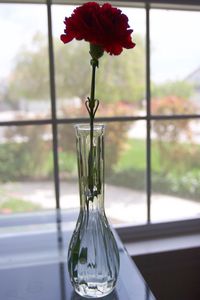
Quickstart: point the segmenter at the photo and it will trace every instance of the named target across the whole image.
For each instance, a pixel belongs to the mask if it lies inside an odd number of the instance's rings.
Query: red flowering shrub
[[[67,43],[74,39],[80,40],[84,40],[91,43],[90,44],[99,46],[108,53],[112,55],[119,55],[123,51],[123,47],[129,49],[134,47],[136,43],[132,43],[131,34],[134,30],[129,29],[128,19],[126,15],[122,13],[120,9],[112,7],[109,3],[106,3],[101,6],[97,3],[93,2],[88,2],[76,8],[70,18],[66,17],[64,22],[66,26],[65,30],[65,34],[61,35],[61,40],[65,43]]]
[[[152,113],[157,115],[160,114],[168,115],[169,113],[170,115],[177,114],[188,114],[193,113],[195,112],[195,108],[192,102],[188,100],[175,96],[171,95],[173,96],[169,96],[157,99],[156,98],[152,100],[151,109],[152,109]]]
[[[196,155],[196,150],[194,147],[188,147],[187,143],[192,143],[192,137],[191,120],[188,118],[177,119],[170,119],[156,120],[152,122],[152,127],[156,137],[160,159],[160,164],[165,173],[170,173],[173,169],[177,170],[183,168],[188,164],[191,170],[190,164],[192,155]],[[153,115],[182,115],[186,114],[195,113],[195,108],[194,104],[190,101],[176,96],[170,96],[158,99],[153,99],[151,107]],[[185,144],[180,142],[185,140]],[[190,163],[187,162],[189,156]],[[195,150],[192,154],[191,150],[193,151],[195,149]]]
[[[168,141],[174,143],[178,142],[181,136],[183,135],[187,136],[187,139],[191,139],[190,119],[186,119],[182,119],[176,120],[167,119],[169,120],[157,120],[153,122],[153,128],[158,140],[163,141]],[[175,96],[169,96],[159,99],[153,99],[151,104],[152,114],[157,115],[170,115],[191,114],[195,112],[195,108],[191,101],[183,99],[179,97]]]

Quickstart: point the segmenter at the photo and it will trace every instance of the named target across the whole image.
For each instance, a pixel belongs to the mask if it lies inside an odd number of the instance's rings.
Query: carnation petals
[[[74,37],[68,34],[69,35],[64,35],[64,34],[60,36],[60,38],[63,43],[67,43],[71,41],[71,39],[72,41]]]
[[[123,51],[123,47],[129,49],[134,47],[135,43],[132,41],[131,34],[134,31],[130,29],[128,22],[128,18],[120,9],[113,7],[108,3],[106,3],[101,6],[95,2],[89,2],[78,7],[74,10],[70,18],[65,18],[65,34],[62,34],[60,38],[65,44],[73,40],[73,39],[82,40],[101,46],[103,49],[111,55],[118,55]]]

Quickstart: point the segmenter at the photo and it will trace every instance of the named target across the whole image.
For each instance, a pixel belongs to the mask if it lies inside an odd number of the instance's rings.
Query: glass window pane
[[[152,125],[153,130],[152,135],[153,140],[152,145],[152,215],[151,217],[152,221],[166,221],[190,218],[195,218],[200,216],[200,159],[200,139],[199,121],[189,119],[183,120],[170,120],[154,121]]]
[[[0,25],[1,47],[0,66],[1,64],[0,85],[0,111],[1,121],[19,120],[29,118],[36,119],[45,117],[50,113],[49,80],[48,43],[46,5],[24,4],[0,4]]]
[[[55,204],[54,185],[52,180],[53,174],[52,138],[51,133],[51,128],[49,125],[43,126],[20,126],[0,127],[1,142],[0,145],[0,179],[1,183],[0,194],[0,214],[9,214],[21,212],[31,212],[50,209],[55,209]]]
[[[150,16],[151,40],[151,72],[152,79],[151,83],[152,103],[152,114],[174,114],[194,114],[199,113],[200,109],[200,41],[197,37],[197,30],[200,26],[200,12],[188,11],[160,10],[152,9]]]
[[[146,136],[145,121],[138,121],[133,123],[129,122],[115,122],[106,124],[105,145],[105,200],[106,214],[112,224],[118,225],[123,224],[138,224],[145,223],[147,214],[145,185],[146,167],[146,144],[145,140]],[[61,207],[64,209],[77,209],[79,206],[79,194],[78,185],[75,137],[75,132],[73,126],[67,125],[59,125],[59,157],[61,181]]]
[[[144,115],[145,113],[145,28],[145,10],[133,8],[121,8],[128,16],[130,25],[134,30],[134,38],[137,45],[133,50],[124,50],[120,56],[111,56],[106,53],[99,61],[100,66],[96,75],[96,96],[100,101],[100,106],[96,116],[137,115]],[[74,7],[70,6],[61,6],[55,5],[52,10],[53,16],[53,27],[55,55],[57,99],[58,117],[67,117],[88,116],[84,103],[90,92],[91,73],[89,49],[89,43],[74,40],[70,43],[64,45],[60,40],[60,36],[64,31],[64,26],[63,21],[66,16],[70,16]]]

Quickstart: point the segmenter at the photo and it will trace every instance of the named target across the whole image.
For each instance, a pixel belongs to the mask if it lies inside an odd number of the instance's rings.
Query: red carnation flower
[[[61,35],[61,40],[65,43],[67,43],[74,39],[81,40],[85,40],[91,44],[99,46],[108,53],[112,55],[119,55],[123,51],[123,47],[129,49],[134,47],[135,45],[131,38],[131,34],[134,30],[129,29],[128,19],[126,15],[122,13],[120,9],[112,7],[109,3],[106,3],[101,6],[95,2],[89,2],[78,7],[74,10],[70,18],[65,18],[64,24],[66,25],[65,30],[65,34]]]

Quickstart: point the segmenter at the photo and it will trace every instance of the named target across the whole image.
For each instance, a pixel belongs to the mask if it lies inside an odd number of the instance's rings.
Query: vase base
[[[100,284],[99,283],[95,284],[93,281],[92,283],[82,284],[80,284],[76,287],[75,288],[76,293],[83,297],[88,298],[99,298],[104,297],[111,293],[112,292],[114,288],[113,284],[106,283]]]

